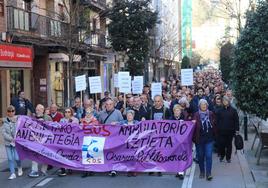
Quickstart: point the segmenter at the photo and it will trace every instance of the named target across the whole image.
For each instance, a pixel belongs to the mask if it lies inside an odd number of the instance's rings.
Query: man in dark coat
[[[35,110],[32,103],[27,99],[26,100],[25,95],[24,90],[23,92],[22,90],[18,92],[18,96],[13,98],[11,102],[11,105],[15,107],[16,116],[17,115],[27,115],[29,109],[31,113],[35,113]]]
[[[216,121],[218,136],[218,144],[220,156],[220,161],[222,162],[224,158],[225,156],[228,163],[232,162],[231,161],[232,147],[232,141],[235,134],[238,133],[239,129],[239,119],[237,111],[232,107],[230,105],[230,99],[226,96],[224,96],[222,100],[223,106],[221,109],[217,111],[216,116]]]

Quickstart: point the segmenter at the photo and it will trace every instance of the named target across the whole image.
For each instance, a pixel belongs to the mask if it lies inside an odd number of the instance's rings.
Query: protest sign
[[[85,125],[81,126],[77,124],[69,123],[45,122],[31,118],[27,116],[20,116],[17,123],[16,142],[16,148],[21,159],[29,159],[42,164],[47,164],[58,167],[83,171],[91,171],[104,172],[113,170],[120,171],[151,172],[176,172],[183,171],[192,165],[192,137],[194,130],[194,124],[190,121],[143,121],[135,125],[126,126],[118,125]]]
[[[143,76],[134,76],[134,80],[132,82],[132,93],[135,94],[142,94],[143,86]]]
[[[155,95],[159,95],[162,96],[162,84],[160,83],[152,83],[151,86],[152,99],[153,99]]]
[[[131,93],[131,77],[129,76],[129,72],[119,72],[118,75],[118,80],[119,92],[126,93]]]
[[[193,82],[193,69],[181,69],[181,85],[184,86],[189,86],[194,85]]]
[[[87,85],[86,80],[86,75],[83,75],[75,77],[75,86],[76,92],[77,92],[81,91],[86,90]]]
[[[96,77],[91,77],[87,78],[89,79],[90,92],[91,94],[98,93],[102,93],[102,89],[101,78],[100,76],[94,76]]]

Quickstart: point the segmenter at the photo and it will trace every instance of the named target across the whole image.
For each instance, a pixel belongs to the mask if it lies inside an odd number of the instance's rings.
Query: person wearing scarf
[[[209,111],[208,108],[208,103],[205,99],[201,99],[199,102],[199,108],[198,112],[196,112],[194,116],[194,120],[196,121],[196,126],[193,138],[193,140],[196,145],[198,149],[198,157],[200,172],[200,178],[204,178],[206,173],[206,178],[209,182],[213,178],[211,174],[212,164],[212,155],[214,139],[216,132],[215,120],[213,112]]]

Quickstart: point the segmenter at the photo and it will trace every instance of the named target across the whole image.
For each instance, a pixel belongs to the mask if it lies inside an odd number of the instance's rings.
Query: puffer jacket
[[[16,135],[15,135],[16,133],[16,129],[17,117],[14,118],[14,120],[12,120],[7,117],[3,119],[3,128],[2,132],[4,139],[4,143],[6,146],[10,146],[11,141],[12,142]]]

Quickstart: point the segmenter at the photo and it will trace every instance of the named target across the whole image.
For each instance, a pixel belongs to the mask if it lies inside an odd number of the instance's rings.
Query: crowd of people
[[[125,102],[123,93],[113,97],[107,90],[104,94],[104,98],[99,101],[95,101],[90,98],[85,98],[82,102],[80,97],[75,97],[73,107],[66,107],[63,113],[60,112],[56,104],[52,104],[46,109],[42,104],[38,104],[35,109],[29,100],[25,99],[23,90],[19,92],[17,97],[12,100],[10,105],[7,109],[7,116],[4,120],[4,127],[3,132],[10,170],[11,174],[9,179],[16,179],[15,168],[15,161],[17,162],[18,176],[22,176],[23,172],[21,166],[21,162],[16,151],[15,141],[15,128],[18,115],[27,115],[27,111],[31,112],[33,118],[46,121],[65,122],[70,122],[79,124],[83,127],[91,125],[105,124],[132,125],[144,120],[178,120],[193,121],[195,128],[193,139],[196,149],[196,155],[194,159],[199,165],[200,169],[200,178],[205,178],[209,181],[212,180],[212,153],[215,148],[221,162],[225,159],[229,163],[231,163],[232,144],[233,137],[239,130],[239,125],[238,116],[235,105],[235,100],[232,95],[232,91],[226,87],[222,80],[219,72],[215,70],[194,73],[194,86],[181,86],[179,79],[171,77],[166,81],[162,81],[162,95],[151,96],[150,85],[144,85],[143,93],[139,95],[127,94]],[[32,161],[32,169],[29,175],[31,177],[38,177],[40,174],[38,170],[38,162]],[[46,175],[49,167],[47,164],[41,164],[41,175]],[[61,168],[59,174],[66,177],[68,170]],[[179,171],[176,177],[183,179],[184,173]],[[84,172],[83,177],[93,175],[93,172]],[[117,171],[111,171],[109,175],[116,177]],[[136,176],[137,172],[128,172],[128,176]],[[157,172],[158,177],[162,175],[162,172]],[[150,172],[149,175],[154,175],[154,172]]]

